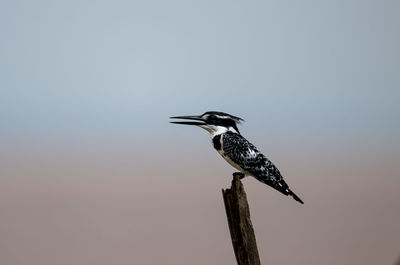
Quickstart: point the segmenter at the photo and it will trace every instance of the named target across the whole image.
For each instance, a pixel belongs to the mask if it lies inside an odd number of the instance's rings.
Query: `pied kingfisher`
[[[291,191],[281,175],[279,170],[271,161],[258,151],[256,147],[243,137],[236,126],[244,119],[222,112],[209,111],[199,116],[181,116],[169,117],[175,119],[185,119],[193,121],[176,121],[170,122],[175,124],[196,125],[208,131],[211,135],[213,146],[226,161],[241,172],[236,172],[232,175],[238,175],[241,179],[247,175],[251,176],[288,196],[292,196],[295,200],[303,204],[303,202],[295,193]]]

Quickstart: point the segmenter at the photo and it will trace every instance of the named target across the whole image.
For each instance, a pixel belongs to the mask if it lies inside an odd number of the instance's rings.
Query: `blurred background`
[[[220,189],[229,187],[233,170],[213,149],[207,132],[199,128],[169,124],[168,116],[201,114],[210,110],[224,111],[244,118],[240,131],[277,165],[291,187],[306,203],[301,205],[251,178],[244,179],[262,263],[279,265],[290,264],[394,264],[400,258],[400,140],[400,2],[359,0],[343,1],[124,1],[50,1],[2,0],[0,7],[0,265],[172,264],[235,264],[234,258]]]

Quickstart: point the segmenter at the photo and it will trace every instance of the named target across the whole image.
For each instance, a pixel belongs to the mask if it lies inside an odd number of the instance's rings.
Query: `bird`
[[[247,176],[251,176],[287,196],[293,197],[293,199],[302,204],[304,203],[288,186],[277,167],[251,143],[241,135],[237,126],[244,120],[238,117],[227,113],[216,111],[208,111],[201,115],[181,116],[174,116],[169,118],[174,119],[189,120],[191,121],[171,121],[170,123],[176,124],[197,126],[206,130],[211,136],[213,146],[218,152],[228,163],[240,172],[233,172],[233,176],[237,176],[241,179]]]

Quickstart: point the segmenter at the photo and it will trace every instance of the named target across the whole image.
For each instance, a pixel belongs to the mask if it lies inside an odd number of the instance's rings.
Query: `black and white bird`
[[[226,161],[241,172],[236,172],[232,175],[238,174],[241,179],[246,176],[251,176],[288,196],[292,196],[295,200],[303,204],[303,202],[289,187],[286,183],[277,167],[252,144],[241,135],[237,126],[244,119],[222,112],[210,111],[198,116],[181,116],[169,117],[175,119],[183,119],[192,121],[176,121],[170,122],[176,124],[193,125],[198,126],[208,131],[211,135],[213,146]]]

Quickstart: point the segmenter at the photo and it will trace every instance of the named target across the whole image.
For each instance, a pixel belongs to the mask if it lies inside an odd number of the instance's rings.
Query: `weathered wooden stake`
[[[250,217],[249,207],[246,194],[242,183],[237,175],[235,175],[232,181],[231,189],[223,189],[222,191],[226,212],[231,236],[233,248],[238,265],[261,265],[256,243],[256,239]]]

